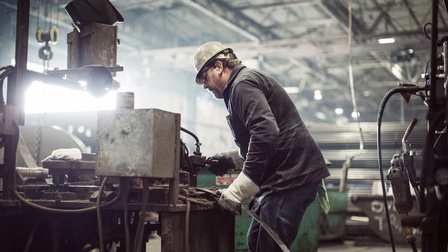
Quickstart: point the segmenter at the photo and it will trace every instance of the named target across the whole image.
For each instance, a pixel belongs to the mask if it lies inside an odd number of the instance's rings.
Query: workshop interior
[[[178,0],[156,1],[126,0],[1,0],[0,5],[0,156],[0,250],[7,252],[144,251],[246,251],[246,232],[253,216],[247,213],[235,216],[221,209],[217,203],[217,193],[236,178],[242,168],[218,163],[212,157],[233,151],[236,147],[225,120],[226,107],[194,82],[193,56],[198,46],[207,41],[220,40],[232,48],[245,65],[265,71],[277,78],[293,100],[326,159],[331,175],[325,179],[331,206],[328,214],[323,213],[317,200],[308,208],[291,251],[316,252],[326,244],[351,242],[355,246],[381,245],[381,251],[447,251],[448,235],[448,143],[447,138],[448,96],[448,1],[406,0],[254,0]],[[147,244],[158,241],[158,250]]]

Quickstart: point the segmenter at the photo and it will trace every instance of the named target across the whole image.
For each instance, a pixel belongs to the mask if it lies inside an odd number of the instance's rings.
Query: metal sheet
[[[69,69],[80,68],[89,65],[101,65],[107,67],[113,67],[117,66],[117,33],[118,29],[116,26],[96,23],[93,23],[86,26],[79,32],[74,29],[74,31],[67,34],[68,54],[68,60],[67,64]]]
[[[113,111],[100,111],[98,114],[97,137],[97,161],[96,174],[103,176],[144,177],[152,177],[173,178],[178,175],[179,160],[178,155],[180,143],[180,114],[173,113],[156,109],[121,109]]]

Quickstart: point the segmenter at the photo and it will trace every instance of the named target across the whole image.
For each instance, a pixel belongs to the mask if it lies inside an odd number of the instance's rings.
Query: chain
[[[36,164],[39,165],[41,157],[40,157],[42,142],[42,131],[43,127],[46,123],[46,117],[47,113],[45,112],[44,112],[40,114],[37,130],[35,145],[35,151],[34,156]]]

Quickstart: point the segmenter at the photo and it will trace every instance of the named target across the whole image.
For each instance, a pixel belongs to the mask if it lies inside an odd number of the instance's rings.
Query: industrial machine
[[[402,232],[413,251],[417,251],[417,243],[421,244],[422,252],[447,251],[448,245],[448,171],[447,126],[448,98],[447,86],[448,80],[447,76],[448,70],[448,37],[439,38],[437,26],[439,9],[438,1],[433,1],[432,9],[431,36],[427,35],[431,40],[431,56],[425,77],[425,84],[422,88],[414,84],[403,84],[399,87],[388,91],[381,104],[378,119],[378,158],[380,166],[381,175],[383,174],[381,164],[381,121],[385,106],[389,98],[395,94],[400,94],[408,101],[412,95],[419,96],[428,107],[427,120],[427,132],[422,153],[414,149],[407,140],[418,120],[413,120],[405,132],[402,142],[403,153],[397,154],[392,157],[391,164],[387,177],[392,187],[394,206],[393,211],[397,213],[399,223],[403,228],[404,232]],[[394,250],[394,235],[391,228],[391,220],[388,207],[384,207],[384,211],[387,217],[390,240]],[[382,183],[384,196],[383,198],[384,206],[389,206],[384,183]],[[415,157],[421,157],[421,167],[416,166]],[[417,229],[420,233],[415,234],[412,229]],[[414,195],[411,194],[411,186],[413,189]]]
[[[234,216],[220,209],[213,195],[198,189],[196,185],[196,175],[201,168],[206,167],[207,159],[201,153],[199,139],[191,132],[181,127],[179,114],[157,109],[136,109],[125,100],[115,110],[98,112],[97,153],[85,153],[75,148],[58,149],[42,162],[42,167],[33,166],[22,143],[19,126],[24,124],[24,91],[33,79],[56,85],[85,90],[96,96],[100,96],[119,87],[112,77],[124,68],[116,64],[117,28],[112,24],[123,19],[108,1],[91,1],[93,5],[84,6],[87,1],[73,1],[66,7],[74,21],[74,31],[68,35],[68,70],[49,70],[44,74],[28,71],[27,66],[28,31],[30,0],[17,1],[17,24],[16,65],[1,67],[0,81],[7,80],[7,95],[1,94],[0,115],[0,135],[4,161],[0,168],[2,186],[0,204],[0,251],[10,252],[23,251],[128,251],[146,251],[145,243],[152,231],[161,236],[161,251],[234,251]],[[196,149],[191,153],[180,138],[181,130],[196,139]],[[103,8],[113,16],[96,20],[85,8]],[[43,41],[51,40],[56,33],[40,31],[38,37]],[[28,167],[16,167],[17,151],[27,161]]]

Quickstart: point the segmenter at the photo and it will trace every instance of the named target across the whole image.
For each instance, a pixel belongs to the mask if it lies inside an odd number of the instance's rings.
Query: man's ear
[[[222,62],[218,60],[216,62],[215,60],[214,68],[218,68],[220,70],[219,73],[223,72],[224,68],[224,66]]]

